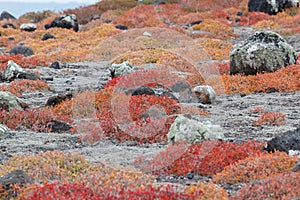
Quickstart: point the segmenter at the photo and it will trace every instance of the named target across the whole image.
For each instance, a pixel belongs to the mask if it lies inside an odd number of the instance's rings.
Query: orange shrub
[[[210,19],[204,19],[202,23],[192,26],[193,30],[199,30],[207,32],[208,33],[204,33],[204,36],[211,38],[223,39],[224,40],[231,39],[229,38],[235,37],[235,33],[234,35],[232,28],[218,21]],[[200,35],[203,37],[203,36],[201,33]]]
[[[299,198],[300,194],[300,175],[298,171],[298,173],[288,172],[289,173],[285,173],[277,175],[273,175],[271,176],[267,179],[266,180],[255,183],[251,183],[247,185],[237,192],[237,194],[233,195],[231,199],[239,200],[246,199],[251,199],[255,200],[264,199],[281,199],[286,200],[295,199]]]
[[[297,162],[297,157],[292,157],[288,155],[284,152],[280,152],[276,151],[278,152],[267,154],[263,154],[259,156],[255,157],[250,157],[243,160],[238,161],[238,162],[227,167],[222,171],[214,176],[213,179],[215,183],[228,183],[226,182],[234,183],[249,182],[257,180],[262,180],[268,178],[273,175],[277,175],[281,173],[288,172],[294,167]]]
[[[197,40],[197,45],[199,45],[204,48],[212,58],[212,59],[217,60],[229,60],[230,56],[230,52],[233,46],[231,43],[223,41],[219,39],[209,38],[199,38],[201,39]]]
[[[50,88],[50,87],[45,81],[39,80],[28,80],[24,79],[26,80],[15,80],[8,84],[4,84],[0,86],[0,90],[4,91],[8,91],[17,96],[21,96],[23,91],[28,91],[45,90],[49,90]]]
[[[262,113],[262,114],[257,120],[253,121],[253,125],[257,126],[264,125],[280,126],[284,124],[285,124],[286,120],[286,115],[280,112],[265,112],[267,113]]]

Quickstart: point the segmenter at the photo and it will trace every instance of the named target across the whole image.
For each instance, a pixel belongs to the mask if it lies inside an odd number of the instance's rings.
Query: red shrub
[[[222,171],[225,167],[245,158],[256,155],[261,154],[260,150],[263,146],[263,143],[251,141],[244,143],[239,144],[235,143],[216,141],[204,141],[204,142],[187,147],[187,146],[183,144],[178,145],[172,145],[168,146],[166,150],[157,155],[153,160],[144,167],[144,170],[151,171],[156,174],[162,173],[166,173],[180,175],[185,175],[190,172],[202,175],[209,175],[217,173]],[[163,162],[163,165],[160,163]]]
[[[244,26],[248,26],[253,25],[260,21],[265,20],[270,20],[271,18],[271,16],[265,13],[261,12],[250,12],[249,11],[248,16],[244,16],[240,17],[239,25]]]
[[[52,183],[47,183],[41,186],[36,186],[30,191],[22,195],[24,196],[26,200],[47,199],[66,200],[64,199],[73,200],[78,200],[76,199],[85,200],[99,200],[101,199],[100,195],[95,193],[91,188],[84,185],[85,184],[71,183],[65,183],[56,182]]]
[[[9,112],[8,112],[4,110],[0,111],[0,121],[1,123],[6,125],[11,129],[16,130],[20,130],[27,129],[42,132],[50,132],[51,130],[48,125],[51,121],[55,120],[59,120],[68,121],[68,120],[61,116],[55,115],[49,110],[45,109],[37,109],[23,110],[15,109]]]

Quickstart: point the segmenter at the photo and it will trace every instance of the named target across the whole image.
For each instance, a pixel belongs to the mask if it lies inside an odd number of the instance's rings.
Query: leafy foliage
[[[46,60],[40,59],[39,58],[35,56],[25,57],[23,55],[19,54],[15,55],[3,54],[1,55],[0,56],[0,70],[3,71],[7,66],[7,62],[10,60],[14,61],[16,63],[22,67],[25,68],[35,68],[38,66],[48,66],[49,63]]]
[[[214,182],[219,183],[224,183],[228,182],[233,183],[248,182],[256,180],[262,180],[268,178],[272,175],[277,175],[281,173],[288,172],[294,167],[297,162],[297,157],[292,157],[288,155],[284,152],[278,152],[268,154],[263,154],[259,156],[253,157],[249,157],[239,161],[238,162],[227,167],[222,171],[214,176]]]

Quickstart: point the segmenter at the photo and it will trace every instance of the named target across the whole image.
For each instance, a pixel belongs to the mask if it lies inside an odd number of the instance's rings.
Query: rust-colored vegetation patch
[[[210,175],[215,174],[222,171],[225,167],[237,162],[248,157],[259,155],[262,153],[260,150],[264,144],[259,142],[250,141],[246,143],[239,144],[235,143],[215,141],[205,141],[201,143],[193,145],[189,145],[185,143],[179,143],[172,145],[167,146],[166,150],[161,152],[154,157],[149,163],[143,163],[143,159],[141,158],[135,163],[145,171],[149,171],[154,174],[170,174],[181,175],[185,176],[189,173],[194,173],[200,175]]]
[[[222,171],[214,176],[214,182],[219,183],[224,183],[228,182],[233,183],[250,182],[256,180],[261,180],[266,179],[273,175],[276,175],[287,172],[290,172],[292,168],[296,165],[297,161],[297,157],[292,157],[284,152],[280,152],[278,151],[274,153],[264,154],[259,156],[246,158],[243,160],[238,161],[238,162],[227,167]]]

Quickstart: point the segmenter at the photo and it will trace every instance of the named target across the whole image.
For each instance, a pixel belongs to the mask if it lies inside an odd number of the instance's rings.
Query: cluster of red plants
[[[0,55],[0,70],[2,71],[7,67],[7,63],[10,59],[11,60],[20,65],[21,67],[26,68],[35,68],[38,66],[48,66],[49,64],[50,63],[45,60],[41,59],[36,56],[24,57],[24,56],[20,54],[14,55],[7,54],[4,54]]]
[[[155,174],[159,174],[163,173],[179,175],[185,175],[188,173],[193,173],[201,175],[210,175],[215,174],[222,171],[225,167],[245,158],[262,154],[261,149],[264,144],[260,142],[250,141],[241,144],[235,143],[208,140],[201,143],[190,146],[184,143],[180,143],[173,145],[169,145],[166,150],[161,152],[148,163],[144,167],[142,163],[142,158],[135,163],[142,166],[143,170],[150,171]]]
[[[0,111],[0,122],[5,125],[11,129],[16,130],[22,130],[26,129],[41,132],[49,132],[51,131],[51,127],[49,123],[50,123],[56,120],[61,121],[69,121],[69,120],[62,116],[60,116],[53,114],[54,113],[47,109],[37,109],[39,108],[33,109],[24,110],[18,109],[17,108],[10,111],[6,111],[4,110]]]

